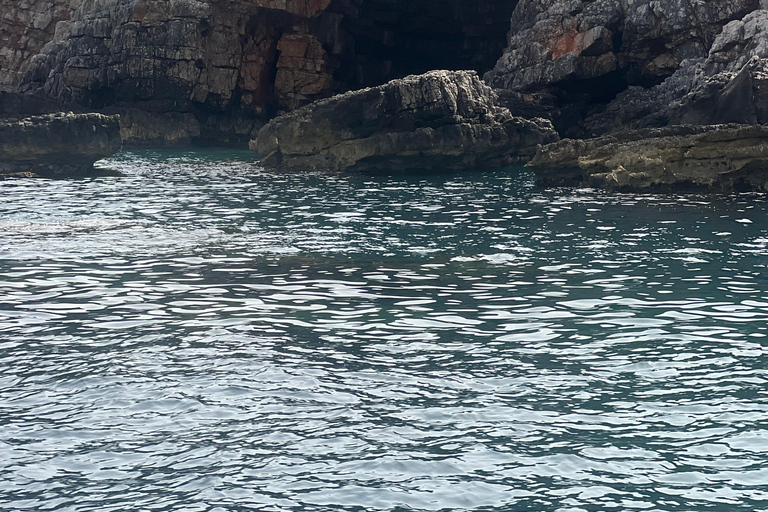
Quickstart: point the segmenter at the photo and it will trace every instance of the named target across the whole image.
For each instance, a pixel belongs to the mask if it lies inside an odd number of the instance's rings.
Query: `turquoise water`
[[[359,176],[278,174],[260,169],[247,152],[126,152],[103,164],[125,176],[75,180],[9,180],[0,183],[0,509],[75,511],[622,511],[751,511],[768,509],[768,277],[768,204],[764,196],[650,195],[610,194],[592,190],[538,190],[527,170],[514,169],[458,175]]]

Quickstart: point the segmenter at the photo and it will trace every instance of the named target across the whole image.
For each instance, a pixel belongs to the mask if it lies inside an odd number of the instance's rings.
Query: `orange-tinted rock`
[[[330,90],[332,83],[332,75],[327,68],[328,56],[321,43],[311,34],[289,34],[282,37],[277,45],[277,49],[280,54],[277,64],[277,74],[275,80],[275,93],[281,106],[290,109],[294,109],[306,103],[309,98]]]

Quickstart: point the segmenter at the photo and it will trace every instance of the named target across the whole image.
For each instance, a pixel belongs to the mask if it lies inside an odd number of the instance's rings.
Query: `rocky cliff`
[[[196,138],[221,142],[246,140],[267,120],[277,113],[292,110],[319,98],[361,87],[381,84],[395,77],[424,72],[437,67],[484,70],[493,63],[506,43],[507,21],[517,1],[458,0],[82,0],[69,21],[59,23],[54,37],[31,62],[20,89],[106,113],[122,113],[124,138],[130,143],[187,142]]]
[[[610,103],[605,111],[589,118],[586,123],[592,133],[602,134],[620,130],[682,124],[696,124],[701,125],[723,123],[768,124],[768,10],[757,10],[740,19],[730,22],[714,40],[706,57],[685,60],[675,73],[662,83],[650,88],[633,87],[626,90]]]
[[[486,76],[488,83],[495,87],[518,93],[542,95],[546,102],[555,106],[551,111],[555,122],[561,132],[582,137],[608,131],[594,122],[589,126],[585,125],[585,119],[604,111],[607,104],[630,88],[637,91],[655,87],[678,72],[692,74],[690,63],[707,59],[711,51],[727,51],[733,56],[736,43],[716,43],[726,26],[736,23],[761,7],[761,0],[727,0],[714,2],[707,0],[521,0],[512,16],[510,42],[502,57]],[[664,99],[685,93],[668,91]],[[612,115],[622,108],[618,102]]]
[[[56,0],[52,2],[0,0],[6,22],[0,26],[0,86],[19,83],[23,92],[87,110],[121,114],[123,139],[130,144],[175,144],[195,141],[242,142],[254,138],[261,127],[276,116],[346,91],[378,86],[396,78],[436,69],[488,71],[484,80],[496,90],[491,103],[519,119],[544,117],[552,121],[561,136],[582,138],[650,127],[731,123],[768,124],[768,4],[768,0],[311,0]],[[382,123],[400,114],[382,110]],[[350,100],[341,98],[332,104],[343,107]]]
[[[52,39],[57,22],[70,19],[80,0],[0,0],[0,89],[15,89],[19,84],[32,58],[40,52],[44,45]]]

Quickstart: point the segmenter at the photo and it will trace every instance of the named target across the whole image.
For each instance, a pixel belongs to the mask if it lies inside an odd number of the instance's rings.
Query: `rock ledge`
[[[16,174],[21,175],[49,177],[77,175],[93,173],[93,164],[98,160],[112,155],[120,150],[121,144],[119,121],[119,116],[107,116],[100,114],[86,114],[59,113],[16,119],[0,119],[0,175]]]
[[[757,190],[768,191],[768,126],[731,124],[727,125],[692,126],[684,125],[631,131],[587,140],[564,140],[540,148],[535,157],[528,165],[535,171],[537,184],[543,186],[583,186],[626,191],[657,189],[695,189],[729,191]]]
[[[316,102],[270,121],[250,144],[262,157],[265,167],[297,171],[377,171],[388,172],[415,169],[444,170],[497,167],[527,161],[535,152],[537,145],[557,141],[558,137],[550,122],[542,119],[527,119],[513,116],[507,109],[497,106],[495,93],[472,71],[435,71],[392,81],[382,86],[354,91]]]

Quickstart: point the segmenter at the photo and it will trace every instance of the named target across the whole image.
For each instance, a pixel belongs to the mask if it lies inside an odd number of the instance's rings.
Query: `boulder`
[[[768,126],[728,124],[724,125],[696,126],[682,125],[633,131],[585,140],[566,139],[540,148],[535,157],[528,165],[535,171],[537,185],[546,186],[582,186],[627,191],[655,189],[752,190],[768,191]]]
[[[112,155],[120,150],[121,144],[119,121],[118,116],[107,116],[99,114],[85,114],[59,113],[16,119],[8,119],[0,120],[0,175],[16,174],[34,176],[51,177],[81,175],[93,172],[93,164],[98,160]]]
[[[296,171],[397,171],[409,169],[437,169],[441,170],[498,167],[526,160],[535,153],[537,145],[555,141],[558,137],[550,122],[542,119],[527,119],[513,116],[507,109],[497,106],[494,92],[481,81],[474,71],[434,71],[423,75],[414,75],[392,81],[382,86],[354,91],[316,102],[273,120],[263,127],[250,146],[261,155],[263,164],[268,167]]]

